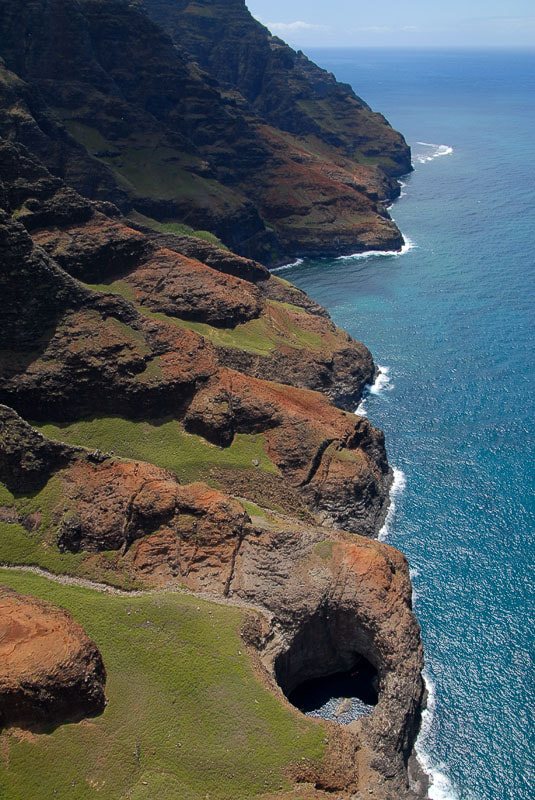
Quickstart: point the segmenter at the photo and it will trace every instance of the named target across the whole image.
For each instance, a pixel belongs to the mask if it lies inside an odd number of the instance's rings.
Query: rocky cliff
[[[378,701],[372,713],[347,728],[321,722],[321,743],[297,761],[281,750],[275,767],[307,796],[413,798],[406,766],[418,731],[423,692],[420,632],[412,612],[407,563],[396,550],[373,540],[386,515],[391,477],[382,433],[352,411],[376,371],[368,349],[334,326],[325,309],[263,266],[291,255],[401,244],[381,204],[397,190],[392,177],[410,166],[404,141],[361,100],[253,21],[242,2],[123,2],[119,0],[34,0],[23,5],[2,0],[0,22],[0,293],[2,298],[0,371],[0,564],[30,565],[139,591],[192,592],[247,611],[241,642],[267,695],[258,701],[263,719],[274,694],[304,732],[307,722],[288,700],[297,683],[367,664],[376,676]],[[24,696],[16,694],[17,679],[26,680],[27,659],[12,664],[0,700],[0,720],[23,727],[47,717],[54,723],[104,709],[103,668],[96,646],[80,632],[64,673],[53,658]],[[19,613],[44,620],[21,631],[21,647],[30,653],[39,631],[51,629],[50,637],[72,636],[49,606]],[[112,690],[104,726],[125,714],[116,657],[101,631]],[[173,754],[157,767],[168,797],[183,795]],[[85,798],[111,784],[112,765],[100,766],[98,781],[88,772]],[[4,619],[14,618],[29,599],[3,592]],[[120,791],[146,785],[125,761]],[[87,726],[73,729],[76,743],[99,733]],[[8,731],[0,743],[7,765],[14,737]],[[250,795],[220,788],[218,797],[262,795],[258,786]],[[240,710],[252,730],[260,724],[249,708]],[[251,764],[263,764],[260,745],[250,753]],[[133,762],[139,769],[143,758],[136,739]],[[124,747],[114,755],[123,766]]]
[[[231,496],[204,483],[182,484],[174,473],[140,461],[127,461],[105,454],[48,440],[5,406],[0,408],[0,480],[20,497],[0,510],[9,521],[35,531],[41,520],[24,514],[20,496],[21,487],[30,495],[54,484],[46,510],[50,523],[44,530],[42,546],[84,558],[70,564],[71,572],[96,575],[102,554],[107,554],[107,579],[119,584],[133,578],[142,586],[188,589],[221,600],[230,600],[262,614],[250,617],[243,630],[244,645],[249,648],[264,683],[285,703],[293,688],[307,679],[351,669],[363,659],[377,672],[378,700],[372,714],[341,730],[334,722],[327,727],[328,745],[321,761],[293,766],[293,779],[347,798],[356,792],[373,793],[376,798],[416,798],[407,785],[406,767],[418,729],[423,692],[421,673],[423,660],[418,626],[411,610],[411,590],[406,560],[397,550],[376,541],[319,527],[317,519],[279,513]],[[61,681],[48,678],[47,696],[64,697],[63,707],[70,707]],[[6,703],[5,720],[10,722],[11,701]],[[25,636],[25,648],[31,652],[31,642]]]
[[[163,2],[129,3],[124,0],[61,0],[21,4],[4,0],[0,22],[0,52],[6,64],[1,76],[1,134],[26,146],[54,172],[88,198],[112,200],[122,211],[154,227],[179,224],[210,231],[238,253],[275,265],[298,255],[322,255],[370,249],[399,249],[403,240],[383,205],[400,191],[393,177],[410,170],[410,152],[404,141],[381,116],[372,112],[351,90],[276,39],[250,16],[243,2],[168,3]]]

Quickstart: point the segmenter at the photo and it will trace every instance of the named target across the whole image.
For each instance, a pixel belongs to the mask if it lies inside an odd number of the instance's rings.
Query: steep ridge
[[[346,175],[358,173],[344,154],[353,133],[333,144],[319,121],[311,134],[280,129],[261,107],[277,80],[297,105],[300,91],[318,100],[325,85],[328,110],[367,106],[254,23],[242,3],[232,3],[220,43],[225,51],[241,23],[259,39],[266,85],[248,97],[242,74],[210,76],[191,60],[199,20],[185,26],[185,50],[162,31],[171,27],[175,38],[180,15],[209,9],[216,22],[223,9],[218,2],[174,5],[173,25],[148,21],[141,4],[110,0],[33,0],[22,8],[3,0],[0,40],[6,66],[0,64],[0,290],[3,302],[0,332],[0,563],[36,565],[59,573],[106,581],[116,586],[195,592],[249,609],[242,637],[261,684],[284,705],[298,681],[353,668],[364,659],[376,672],[379,701],[370,715],[345,729],[327,723],[322,746],[297,764],[281,754],[276,769],[314,798],[328,790],[341,798],[371,792],[380,800],[414,800],[406,768],[418,730],[423,696],[421,642],[412,609],[407,562],[396,550],[372,540],[385,518],[391,479],[382,432],[352,412],[376,370],[369,350],[335,327],[323,308],[250,256],[257,253],[274,263],[283,255],[367,246],[367,235],[399,236],[380,204],[396,187],[377,167],[364,166],[372,182],[357,191]],[[59,714],[43,706],[53,724],[63,719],[68,687],[45,677],[44,685]],[[298,226],[286,206],[272,216],[282,174],[289,193],[298,196]],[[331,156],[345,175],[328,178],[328,194],[319,191]],[[334,208],[333,224],[314,223],[319,193],[321,209]],[[97,703],[78,712],[102,712],[104,694],[94,686]],[[240,251],[237,255],[197,227],[207,228]],[[358,231],[353,216],[358,203],[368,216]],[[159,767],[165,786],[174,768],[172,759]],[[328,238],[347,223],[345,245]],[[16,740],[9,731],[0,743],[4,756]],[[5,714],[6,723],[25,724],[25,714]],[[101,791],[106,781],[102,784],[87,776],[87,792]],[[97,677],[102,678],[100,655],[94,652]],[[279,62],[293,63],[291,80]],[[134,760],[139,768],[142,759],[136,739]],[[382,152],[400,142],[394,133]],[[81,743],[88,729],[74,728]],[[105,631],[96,646],[109,646]],[[299,726],[306,720],[294,709]]]
[[[368,105],[354,93],[349,85],[337,82],[333,75],[318,67],[300,51],[296,52],[251,16],[243,0],[148,0],[142,0],[142,6],[152,18],[208,72],[216,78],[224,88],[238,90],[250,107],[272,126],[303,137],[311,134],[326,144],[338,148],[358,164],[370,163],[369,180],[372,184],[374,175],[378,185],[383,184],[382,195],[385,199],[395,188],[374,165],[379,165],[385,174],[397,177],[411,170],[410,152],[402,136],[391,128],[382,115],[372,112]],[[365,187],[368,193],[378,192],[371,187]]]
[[[210,17],[213,24],[191,31],[197,4],[190,4],[178,18],[181,5],[173,6],[170,21],[165,6],[145,6],[163,27],[151,23],[140,7],[122,0],[60,0],[27,3],[22,10],[14,0],[4,0],[0,28],[0,51],[8,71],[2,70],[1,126],[4,136],[21,142],[70,185],[89,198],[109,200],[150,225],[179,224],[210,230],[235,251],[273,265],[295,256],[353,252],[369,248],[400,249],[403,239],[385,210],[384,201],[396,195],[400,188],[390,177],[410,170],[410,152],[403,140],[380,116],[372,113],[352,92],[276,39],[254,21],[241,2],[204,4],[201,18]],[[244,46],[249,40],[264,75],[263,89],[253,98],[241,76],[247,65],[234,76],[245,97],[217,82],[232,78],[218,67],[241,34]],[[229,35],[220,36],[221,57],[215,63],[200,56],[212,50],[216,27]],[[192,59],[193,55],[214,73],[204,73]],[[275,96],[284,107],[267,113]]]

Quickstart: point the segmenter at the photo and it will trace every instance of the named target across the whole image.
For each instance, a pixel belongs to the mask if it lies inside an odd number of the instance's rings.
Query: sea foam
[[[367,416],[367,396],[363,396],[359,404],[354,413],[357,415],[362,416]],[[365,392],[370,390],[365,388]]]
[[[427,707],[423,712],[420,732],[415,747],[417,758],[422,768],[429,778],[430,783],[428,794],[430,800],[462,800],[447,775],[443,764],[434,764],[426,749],[426,745],[429,739],[436,707],[436,690],[435,685],[428,673],[424,669],[423,676],[427,692]]]
[[[359,404],[354,413],[360,416],[367,416],[367,401],[370,394],[381,397],[385,391],[391,391],[394,387],[390,375],[390,367],[378,365],[377,368],[378,372],[372,384],[366,384],[364,388],[363,395]]]
[[[270,269],[270,272],[275,272],[292,268],[298,266],[302,264],[304,259],[300,258],[298,258],[293,262],[276,267]]]
[[[399,251],[391,250],[370,250],[347,255],[340,256],[335,260],[354,260],[367,259],[373,257],[398,257],[404,255],[417,246],[409,237],[404,236],[404,244]]]
[[[430,148],[429,150],[424,152],[415,154],[416,160],[421,164],[429,162],[439,157],[452,154],[454,149],[450,146],[419,141],[416,144],[422,147]]]
[[[390,391],[395,388],[391,380],[390,373],[390,368],[386,366],[377,365],[378,373],[373,383],[369,389],[370,394],[381,396],[385,391]]]
[[[404,491],[406,487],[406,477],[404,472],[397,468],[393,467],[393,480],[389,495],[390,499],[390,504],[387,513],[385,521],[377,537],[379,541],[385,541],[390,533],[392,523],[396,510],[396,500]]]

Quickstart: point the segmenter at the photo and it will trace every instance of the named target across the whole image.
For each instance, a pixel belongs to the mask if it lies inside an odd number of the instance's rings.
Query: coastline
[[[525,611],[533,594],[533,526],[532,483],[533,442],[527,434],[533,415],[532,283],[533,187],[522,180],[529,154],[534,110],[532,100],[533,53],[467,51],[370,53],[367,74],[361,67],[362,53],[352,49],[343,55],[331,48],[320,55],[328,68],[341,71],[348,82],[362,80],[364,94],[390,113],[390,121],[404,131],[413,147],[415,174],[408,179],[404,202],[391,211],[398,225],[419,243],[407,260],[316,264],[284,273],[329,309],[336,323],[367,343],[380,363],[390,364],[397,393],[368,399],[369,418],[386,432],[391,460],[406,471],[410,486],[399,504],[389,540],[409,556],[416,590],[415,607],[425,640],[427,671],[436,685],[436,714],[429,738],[421,738],[417,745],[432,756],[431,764],[446,773],[458,798],[531,800],[534,791],[531,672],[533,635]],[[414,144],[418,140],[453,145],[454,154],[421,164],[416,154],[429,155],[431,148]],[[429,793],[433,798],[439,791],[436,779]],[[523,212],[516,215],[520,190]]]
[[[350,254],[335,256],[334,261],[342,261],[366,259],[372,257],[398,257],[406,254],[418,246],[411,238],[401,233],[404,243],[399,250],[379,250],[373,249],[360,251]],[[308,259],[299,257],[292,262],[269,268],[270,273],[274,273],[297,267],[304,263]],[[392,205],[398,200],[405,196],[406,192],[401,192],[399,196],[393,201]],[[327,256],[321,256],[322,260],[333,260],[331,257]]]
[[[335,256],[334,260],[341,261],[366,259],[372,257],[398,257],[404,255],[409,252],[417,246],[415,242],[403,234],[402,235],[404,243],[399,250],[375,250],[375,249],[360,251],[351,254]],[[274,267],[270,267],[269,271],[273,273],[297,267],[305,262],[306,258],[297,258],[295,261]],[[322,259],[329,260],[333,260],[329,256],[322,256]],[[396,200],[400,199],[405,193],[402,192]]]

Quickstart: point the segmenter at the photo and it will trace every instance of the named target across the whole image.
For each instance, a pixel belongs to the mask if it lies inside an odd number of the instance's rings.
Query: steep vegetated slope
[[[400,191],[394,177],[410,170],[410,152],[402,137],[343,85],[277,39],[251,17],[242,1],[164,2],[128,3],[124,0],[37,0],[24,4],[3,0],[0,21],[0,49],[9,73],[4,73],[3,134],[19,140],[45,161],[47,166],[88,198],[112,200],[121,210],[152,226],[180,224],[210,230],[235,251],[273,265],[294,256],[353,252],[367,248],[401,248],[402,238],[383,205]]]
[[[332,226],[305,237],[286,215],[266,216],[268,192],[283,185],[300,200],[298,216],[312,226],[308,198],[296,188],[304,172],[311,192],[333,152],[345,172],[352,133],[334,143],[314,110],[315,131],[284,130],[268,112],[270,87],[277,80],[296,106],[300,91],[316,106],[323,80],[329,115],[337,95],[388,130],[362,103],[251,20],[241,3],[230,3],[225,25],[220,4],[174,4],[172,17],[149,22],[144,11],[163,13],[171,7],[101,0],[37,0],[21,5],[2,0],[0,90],[0,298],[0,563],[21,567],[37,566],[78,584],[68,587],[4,570],[1,581],[19,593],[1,589],[3,647],[11,670],[0,682],[0,791],[13,799],[57,794],[75,797],[247,798],[267,796],[344,797],[371,791],[378,798],[415,798],[407,779],[407,764],[419,725],[422,655],[418,626],[412,612],[407,562],[396,550],[371,539],[386,516],[391,478],[382,433],[351,411],[376,371],[369,350],[333,325],[324,309],[249,255],[297,252],[288,230],[308,247],[328,250]],[[335,724],[308,720],[285,699],[300,681],[352,668],[364,661],[376,672],[379,701],[372,714],[343,730]],[[240,23],[259,46],[264,88],[252,95],[244,82],[245,66],[227,75],[202,60],[193,44],[212,35],[221,24],[221,48],[230,47]],[[394,230],[373,199],[337,178],[329,179],[365,206],[390,231]],[[88,579],[119,587],[131,595],[109,597],[79,585]],[[27,654],[39,653],[41,635],[51,641],[50,659],[38,669]],[[28,597],[28,593],[68,607],[92,640],[69,617]],[[99,716],[64,728],[61,722],[96,712]],[[223,247],[207,229],[242,251],[239,256]],[[277,64],[294,58],[292,79]],[[314,158],[295,159],[297,143]],[[380,180],[384,196],[393,188],[384,174]],[[180,23],[184,31],[184,48],[176,46]],[[298,180],[289,166],[305,164]],[[193,591],[221,604],[197,601]],[[196,15],[209,21],[206,34]],[[69,711],[75,693],[81,702]]]

